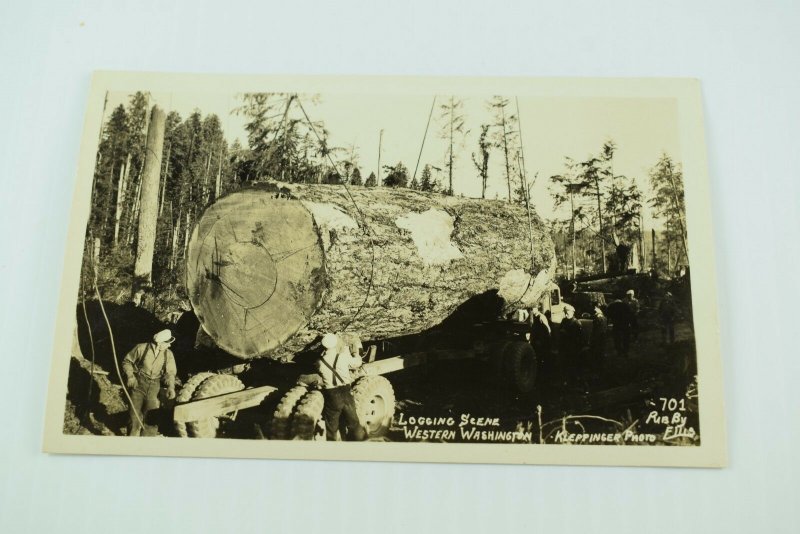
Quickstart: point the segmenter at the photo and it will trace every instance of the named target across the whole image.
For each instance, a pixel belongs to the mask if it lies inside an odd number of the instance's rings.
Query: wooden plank
[[[399,356],[385,359],[362,365],[364,372],[368,375],[380,375],[415,366],[420,364],[420,358],[412,358],[410,354],[406,356]]]
[[[196,421],[252,407],[257,406],[269,395],[279,391],[275,386],[262,386],[191,402],[177,405],[174,410],[174,422],[181,422]]]
[[[454,360],[472,358],[476,356],[475,352],[470,350],[431,350],[433,351],[413,353],[375,361],[363,365],[364,372],[368,375],[381,375],[400,370],[437,361]]]

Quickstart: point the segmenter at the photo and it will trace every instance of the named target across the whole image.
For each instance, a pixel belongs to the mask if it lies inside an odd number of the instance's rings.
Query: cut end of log
[[[222,199],[207,210],[193,234],[189,249],[187,268],[187,281],[193,306],[205,330],[221,348],[236,356],[248,357],[267,353],[278,347],[308,322],[321,301],[325,290],[324,254],[320,237],[311,214],[302,203],[268,196],[258,191],[244,191]]]
[[[499,285],[498,294],[509,308],[531,308],[536,306],[539,300],[548,288],[551,282],[551,271],[547,269],[542,270],[534,277],[520,268],[508,272],[501,280]]]

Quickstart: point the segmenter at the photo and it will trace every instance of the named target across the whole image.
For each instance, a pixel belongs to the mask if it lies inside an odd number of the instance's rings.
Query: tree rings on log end
[[[204,329],[222,349],[236,356],[250,358],[265,355],[277,348],[307,323],[321,302],[326,288],[324,254],[318,230],[311,214],[300,201],[269,197],[262,191],[244,190],[225,197],[206,210],[192,234],[187,257],[187,284],[191,301]]]

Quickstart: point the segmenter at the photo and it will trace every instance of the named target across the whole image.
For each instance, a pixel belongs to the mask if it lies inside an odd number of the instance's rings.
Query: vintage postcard
[[[725,466],[726,452],[711,221],[700,82],[686,79],[572,79],[232,76],[102,72],[94,75],[89,96],[66,255],[49,390],[44,450],[59,453],[484,463]]]

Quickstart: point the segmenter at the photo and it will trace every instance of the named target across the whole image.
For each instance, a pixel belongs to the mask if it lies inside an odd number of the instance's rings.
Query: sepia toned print
[[[481,462],[720,466],[725,456],[713,269],[699,85],[691,80],[546,80],[222,77],[108,73],[95,76],[87,114],[51,381],[45,449],[55,452]]]

